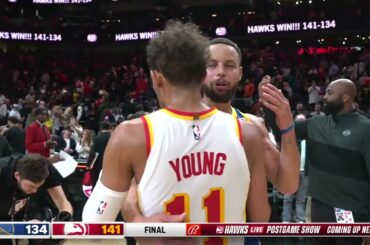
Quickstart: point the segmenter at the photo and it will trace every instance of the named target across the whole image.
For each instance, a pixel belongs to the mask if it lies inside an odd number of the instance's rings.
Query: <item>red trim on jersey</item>
[[[242,145],[243,145],[243,136],[241,124],[239,119],[235,119],[237,120],[237,124],[239,129],[239,139]]]
[[[143,122],[145,132],[146,144],[146,149],[148,156],[149,156],[151,148],[150,139],[150,135],[149,126],[147,121],[144,115],[143,117],[142,115],[141,119]]]
[[[185,112],[179,111],[174,109],[166,108],[165,109],[175,114],[177,114],[183,116],[198,116],[196,115],[200,116],[204,115],[213,111],[217,109],[213,107],[214,108],[211,108],[207,110],[200,112]]]

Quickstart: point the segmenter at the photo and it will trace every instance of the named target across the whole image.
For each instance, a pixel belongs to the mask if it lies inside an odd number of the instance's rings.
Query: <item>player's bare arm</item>
[[[137,182],[139,182],[145,166],[146,158],[146,144],[143,124],[140,118],[120,124],[116,129],[109,140],[104,156],[102,174],[99,180],[85,206],[83,214],[83,221],[114,221],[121,208],[131,183],[133,176]],[[102,201],[107,204],[102,206],[108,206],[111,208],[104,210],[100,206]],[[99,212],[95,211],[99,208]]]
[[[146,144],[144,132],[144,127],[141,119],[136,119],[120,124],[114,131],[109,141],[104,155],[103,164],[103,170],[101,180],[104,185],[113,190],[121,192],[127,192],[131,184],[132,177],[135,177],[136,182],[139,182],[145,165],[146,157],[145,146]]]
[[[278,168],[276,167],[272,167],[269,165],[273,165],[278,166],[280,163],[280,153],[276,146],[273,144],[269,137],[268,132],[265,126],[261,120],[257,117],[253,115],[249,114],[248,115],[251,123],[254,124],[259,131],[261,135],[263,143],[264,150],[264,155],[265,169],[268,180],[277,188],[279,192],[284,193],[286,193],[287,189],[280,186],[277,180],[277,174]]]
[[[250,185],[247,202],[247,220],[250,222],[268,222],[271,214],[271,209],[268,201],[267,186],[267,180],[265,171],[264,160],[264,153],[265,149],[261,133],[257,126],[252,123],[241,121],[241,124],[243,136],[243,144],[246,154],[248,161],[250,172]]]
[[[64,211],[69,212],[67,213],[73,214],[73,208],[71,204],[66,197],[64,192],[61,186],[60,185],[47,189],[48,193],[56,206],[58,208],[59,212]]]
[[[274,86],[270,84],[270,77],[266,76],[259,87],[260,97],[263,105],[274,112],[276,116],[276,122],[280,130],[285,130],[291,128],[291,130],[283,134],[282,133],[281,152],[278,158],[277,155],[277,151],[270,141],[268,139],[268,133],[264,126],[260,123],[265,140],[266,150],[266,161],[265,165],[268,178],[277,189],[281,192],[287,194],[293,193],[297,190],[299,181],[299,162],[300,164],[299,152],[294,129],[293,126],[293,120],[289,102],[282,93],[281,91]]]

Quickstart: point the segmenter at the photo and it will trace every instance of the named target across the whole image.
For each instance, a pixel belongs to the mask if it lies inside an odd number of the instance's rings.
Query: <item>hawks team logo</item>
[[[89,230],[87,225],[82,223],[74,223],[66,222],[64,225],[64,234],[67,235],[87,235]]]
[[[193,128],[193,135],[195,140],[200,140],[201,136],[201,131],[200,133],[199,125],[194,125],[192,126]]]
[[[100,215],[103,214],[104,211],[107,206],[107,203],[103,201],[101,201],[98,208],[96,212],[98,212],[96,213]]]
[[[224,227],[222,226],[217,226],[216,229],[216,234],[223,234],[224,232]]]

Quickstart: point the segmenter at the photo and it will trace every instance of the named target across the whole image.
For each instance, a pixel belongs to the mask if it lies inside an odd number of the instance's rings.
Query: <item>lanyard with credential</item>
[[[17,212],[16,207],[17,202],[16,197],[16,189],[14,192],[11,208],[9,212],[10,218],[11,216],[11,220],[13,223],[14,219],[14,215],[15,216]],[[24,209],[24,214],[23,221],[26,221],[27,217],[28,207],[30,197],[27,197],[27,198]]]

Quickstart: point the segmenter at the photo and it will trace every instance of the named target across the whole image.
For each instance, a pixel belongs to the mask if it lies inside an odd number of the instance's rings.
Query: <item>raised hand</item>
[[[258,86],[258,90],[259,98],[262,98],[262,86],[266,85],[271,83],[271,77],[269,75],[265,75],[267,76],[264,76]]]
[[[264,83],[259,87],[260,93],[260,97],[262,104],[275,113],[276,117],[276,123],[280,130],[285,129],[292,125],[293,120],[291,110],[288,99],[283,95],[281,91],[270,83],[269,82],[269,77],[264,77],[261,83]]]

